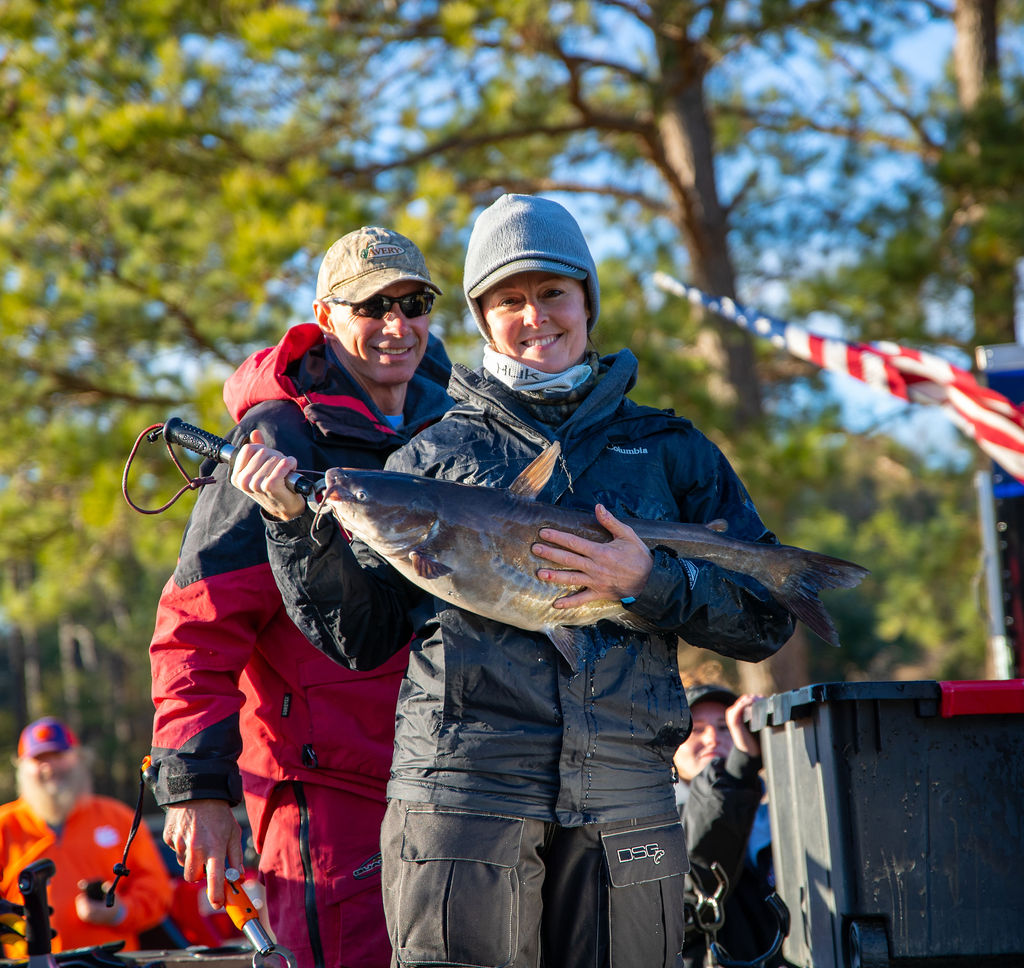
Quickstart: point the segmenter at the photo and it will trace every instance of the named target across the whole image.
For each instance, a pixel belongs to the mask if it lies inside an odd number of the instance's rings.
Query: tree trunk
[[[12,625],[4,636],[8,657],[11,680],[11,688],[13,696],[13,725],[16,732],[29,722],[27,700],[25,688],[25,642],[20,628]]]
[[[973,297],[976,342],[981,345],[1015,342],[1015,315],[1017,299],[1016,267],[1018,256],[1016,247],[1006,241],[994,241],[991,237],[997,230],[985,224],[991,215],[988,203],[970,188],[961,191],[956,219],[969,237],[966,245],[968,278]],[[998,68],[998,0],[956,0],[954,12],[955,38],[953,57],[959,103],[966,119],[999,109],[1001,102]],[[979,170],[983,170],[982,147],[972,133],[961,148],[978,161]]]
[[[764,663],[769,668],[776,693],[803,687],[809,684],[808,669],[808,660],[809,652],[812,647],[826,647],[817,638],[812,636],[803,624],[797,624],[794,634],[783,649]]]
[[[741,691],[745,693],[768,696],[777,691],[770,667],[766,661],[755,663],[739,661],[737,665],[737,672]]]
[[[810,684],[808,677],[808,656],[811,645],[808,631],[802,624],[798,624],[792,637],[780,651],[770,658],[758,663],[738,662],[737,667],[741,687],[743,691],[767,696],[773,693],[790,691]]]
[[[998,68],[997,21],[998,0],[957,0],[953,15],[955,30],[953,57],[960,106],[966,111],[972,111],[977,105],[987,82],[996,79]]]
[[[58,634],[64,704],[69,725],[80,734],[84,731],[79,669],[84,670],[86,681],[92,684],[91,689],[99,687],[99,671],[94,637],[91,630],[64,617],[59,623]],[[106,701],[105,695],[101,701]]]
[[[11,636],[12,668],[15,678],[16,703],[20,716],[18,723],[19,728],[45,714],[44,705],[43,675],[37,630],[23,623],[13,625]],[[26,591],[34,579],[34,569],[31,560],[19,559],[8,563],[7,572],[9,582],[16,594]]]
[[[688,38],[684,28],[672,34],[663,30],[657,35],[662,87],[655,96],[659,140],[655,158],[672,193],[678,213],[677,222],[690,257],[693,285],[718,297],[736,298],[736,280],[727,238],[727,213],[719,197],[716,179],[714,137],[704,93],[704,80],[709,66],[702,48]],[[752,336],[733,324],[716,319],[701,332],[697,349],[722,379],[708,388],[713,398],[734,414],[734,431],[749,427],[763,418],[763,403]],[[768,695],[780,684],[784,689],[807,682],[806,641],[796,636],[786,648],[786,659],[777,658],[772,665],[739,663],[739,673],[744,691]]]
[[[715,172],[713,134],[702,87],[708,66],[702,50],[682,33],[673,41],[660,34],[658,49],[661,71],[660,91],[655,96],[658,142],[654,147],[655,163],[660,167],[671,192],[678,214],[676,219],[690,258],[693,284],[718,297],[736,298],[735,276],[727,241],[727,214],[720,201]],[[723,379],[709,388],[714,398],[734,412],[737,429],[748,426],[762,418],[763,408],[751,336],[743,330],[715,319],[706,331],[698,347]]]
[[[34,720],[45,715],[44,704],[43,676],[38,637],[35,628],[21,628],[24,660],[24,686],[27,714],[29,721]]]
[[[137,737],[133,734],[132,706],[123,699],[131,693],[131,671],[127,666],[124,656],[118,652],[112,652],[105,658],[109,673],[107,679],[108,701],[112,722],[112,732],[121,748],[136,748],[139,752],[139,759],[148,749],[150,736],[148,729],[143,736]],[[128,795],[137,779],[136,764],[120,760],[112,764],[111,779],[114,788],[123,792],[118,795],[123,797]],[[121,641],[132,641],[133,633],[130,612],[126,602],[118,598],[111,603],[111,613]]]
[[[60,622],[58,628],[58,642],[60,659],[62,692],[65,711],[65,719],[75,732],[82,735],[82,725],[79,701],[78,679],[75,659],[76,647],[74,626],[64,618]]]

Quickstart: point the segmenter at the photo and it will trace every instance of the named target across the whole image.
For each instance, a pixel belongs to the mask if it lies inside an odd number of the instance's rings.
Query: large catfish
[[[612,538],[592,514],[534,501],[550,476],[561,449],[555,441],[507,489],[477,486],[393,472],[333,468],[327,471],[323,500],[346,530],[366,543],[412,582],[448,603],[515,627],[545,632],[574,669],[578,663],[574,628],[607,619],[636,629],[645,626],[618,601],[597,601],[572,609],[555,609],[551,603],[573,590],[537,579],[537,568],[552,566],[531,553],[540,528],[549,527],[601,542]],[[683,558],[703,560],[755,578],[781,604],[830,644],[839,645],[836,628],[817,595],[821,589],[857,586],[869,571],[848,561],[795,547],[732,539],[721,533],[722,521],[706,525],[625,518],[626,522],[649,547],[664,546]]]

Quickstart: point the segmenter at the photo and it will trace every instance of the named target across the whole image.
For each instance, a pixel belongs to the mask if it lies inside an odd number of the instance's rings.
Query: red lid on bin
[[[948,717],[963,715],[1024,714],[1024,679],[1006,680],[941,681],[941,716]]]

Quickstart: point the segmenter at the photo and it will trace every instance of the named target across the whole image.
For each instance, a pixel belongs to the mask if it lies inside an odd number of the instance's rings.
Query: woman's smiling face
[[[581,281],[543,271],[531,271],[514,275],[500,282],[479,297],[480,308],[488,327],[491,344],[496,351],[542,372],[559,373],[582,361],[586,350],[589,314],[584,286]]]

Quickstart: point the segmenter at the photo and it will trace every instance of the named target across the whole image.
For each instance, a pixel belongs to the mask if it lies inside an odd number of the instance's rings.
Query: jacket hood
[[[345,412],[347,424],[354,417],[363,419],[370,430],[391,435],[392,429],[376,406],[336,360],[319,327],[314,324],[299,324],[288,329],[277,344],[252,353],[225,382],[222,395],[226,406],[236,424],[254,406],[267,401],[289,400],[297,404],[311,421],[325,430],[334,430],[331,413]],[[439,416],[450,403],[446,393],[451,364],[441,341],[430,335],[425,355],[409,387],[406,406],[407,418],[412,415],[419,422]]]
[[[290,366],[296,363],[313,347],[326,345],[322,331],[315,324],[303,324],[289,328],[277,344],[252,353],[226,381],[223,390],[223,399],[232,419],[237,423],[256,404],[271,400],[296,400],[302,395],[287,371]]]

